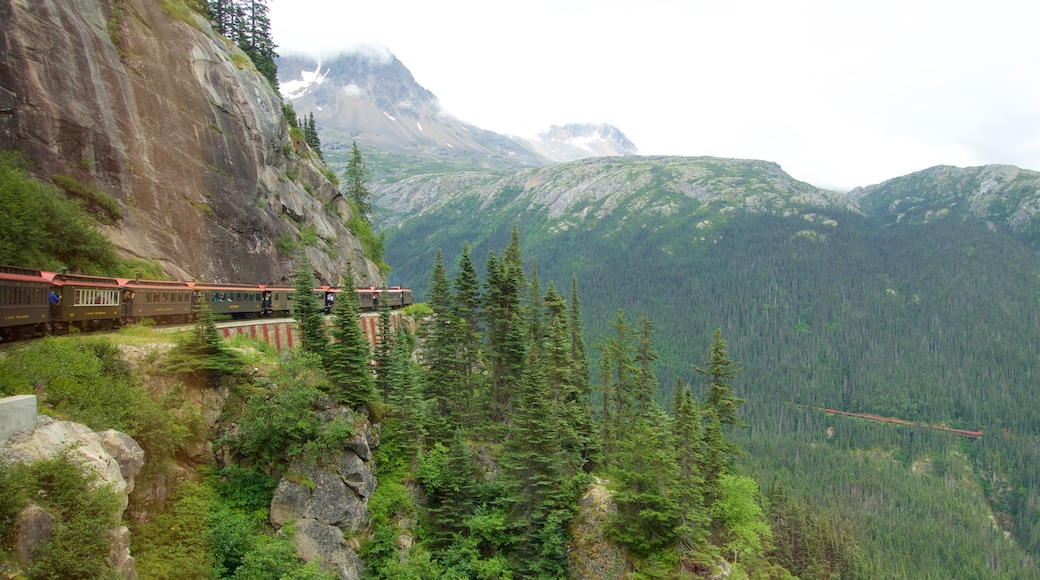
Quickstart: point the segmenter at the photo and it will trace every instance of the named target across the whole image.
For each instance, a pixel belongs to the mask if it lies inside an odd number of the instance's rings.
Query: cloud
[[[342,88],[343,93],[351,97],[361,97],[364,93],[363,89],[354,83],[350,83]]]

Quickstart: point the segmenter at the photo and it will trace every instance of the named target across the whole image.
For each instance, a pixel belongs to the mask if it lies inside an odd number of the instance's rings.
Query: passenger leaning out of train
[[[133,301],[135,295],[133,291],[129,289],[124,289],[122,296],[123,310],[123,316],[128,318],[131,314]]]

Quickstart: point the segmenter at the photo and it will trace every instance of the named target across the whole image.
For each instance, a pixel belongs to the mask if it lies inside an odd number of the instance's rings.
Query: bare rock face
[[[569,570],[572,578],[594,580],[620,579],[628,577],[630,570],[624,551],[616,544],[605,537],[606,524],[610,517],[617,512],[612,495],[602,482],[596,481],[588,487],[586,493],[579,502],[580,511],[568,526],[572,539],[567,545],[570,562]]]
[[[296,269],[291,260],[276,250],[275,239],[298,239],[302,228],[318,232],[318,241],[305,249],[321,282],[350,285],[340,277],[351,263],[365,286],[382,283],[375,265],[364,258],[359,242],[343,225],[351,216],[336,187],[325,178],[322,165],[303,143],[293,143],[283,122],[280,96],[253,68],[247,57],[194,13],[169,14],[154,0],[0,0],[0,148],[24,151],[36,165],[36,175],[45,181],[57,173],[97,187],[117,199],[124,219],[104,230],[123,255],[160,261],[171,277],[222,282],[287,283]]]
[[[30,504],[17,515],[15,523],[15,533],[14,544],[16,557],[22,566],[27,566],[35,556],[41,544],[51,536],[56,520],[52,515],[43,508],[35,504]]]
[[[134,489],[135,476],[144,465],[145,452],[135,440],[125,433],[110,429],[98,434],[104,448],[111,457],[115,459],[119,466],[121,474],[126,482],[126,492],[128,496]]]
[[[361,565],[356,553],[358,545],[349,540],[369,524],[370,515],[366,504],[376,488],[377,482],[371,461],[371,450],[378,446],[378,432],[374,433],[369,421],[360,417],[347,407],[331,407],[322,412],[326,421],[340,416],[358,428],[358,435],[346,442],[342,449],[319,458],[302,458],[294,461],[276,488],[270,507],[270,521],[279,528],[291,522],[294,530],[293,537],[302,558],[307,561],[317,559],[322,568],[337,575],[344,580],[356,580],[361,575]]]

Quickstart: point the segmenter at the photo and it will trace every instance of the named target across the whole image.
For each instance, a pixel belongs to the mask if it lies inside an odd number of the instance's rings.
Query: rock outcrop
[[[286,131],[280,97],[251,64],[247,56],[214,31],[203,18],[178,4],[143,0],[0,0],[0,148],[22,151],[30,157],[41,180],[62,174],[115,197],[123,218],[103,229],[124,256],[158,260],[172,277],[220,282],[288,283],[295,269],[291,259],[276,250],[275,239],[299,239],[300,230],[316,231],[318,240],[304,248],[321,281],[332,284],[350,284],[339,279],[351,263],[364,285],[381,284],[377,267],[364,257],[359,241],[343,225],[350,211],[318,159]]]
[[[119,499],[119,517],[126,511],[129,493],[133,490],[135,478],[144,463],[144,451],[129,435],[113,430],[97,433],[82,424],[66,421],[56,421],[40,414],[37,418],[35,430],[15,433],[0,451],[2,461],[28,463],[56,457],[67,451],[83,462],[83,466],[97,474],[98,484],[110,486]],[[31,503],[17,516],[15,545],[17,557],[24,566],[31,561],[42,542],[49,538],[56,519],[40,506]],[[108,566],[122,578],[131,579],[136,578],[135,563],[130,553],[129,530],[123,525],[109,531],[110,543]]]
[[[568,543],[567,549],[570,560],[569,570],[574,579],[607,580],[626,578],[631,570],[624,552],[617,544],[606,539],[604,534],[608,519],[618,511],[611,494],[602,482],[597,481],[588,486],[586,493],[579,502],[580,510],[568,526],[572,540]]]
[[[371,450],[378,445],[378,437],[367,419],[357,420],[349,409],[337,407],[326,411],[328,421],[335,416],[345,416],[360,430],[338,453],[327,453],[322,458],[296,459],[279,483],[270,506],[270,520],[278,529],[292,523],[293,537],[301,557],[307,561],[317,560],[322,567],[345,580],[357,580],[361,575],[361,564],[357,554],[358,544],[354,536],[369,524],[367,503],[377,485],[372,463]]]

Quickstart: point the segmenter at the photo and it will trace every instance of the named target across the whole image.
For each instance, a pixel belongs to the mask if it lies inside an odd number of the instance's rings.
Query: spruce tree
[[[461,390],[467,394],[462,406],[464,415],[469,416],[479,407],[477,395],[479,376],[476,372],[481,355],[481,341],[480,312],[481,308],[480,281],[473,263],[470,257],[468,244],[464,243],[458,263],[458,271],[454,280],[454,318],[459,327],[459,358],[461,366],[462,380]]]
[[[313,112],[310,112],[306,121],[303,125],[304,130],[305,140],[309,148],[316,153],[319,158],[320,159],[324,160],[321,148],[321,143],[320,138],[317,132]]]
[[[500,260],[496,260],[493,253],[489,253],[485,299],[486,324],[488,329],[487,350],[492,376],[490,408],[492,424],[500,424],[507,420],[510,410],[510,388],[517,383],[524,370],[529,335],[522,311],[522,293],[526,283],[524,275],[517,228],[514,226],[511,241]]]
[[[425,352],[427,396],[435,405],[436,417],[430,418],[437,423],[431,425],[431,434],[435,441],[445,441],[459,424],[459,417],[457,411],[457,401],[460,384],[457,332],[458,326],[454,317],[452,296],[446,270],[440,250],[436,254],[434,267],[431,277],[430,291],[428,303],[432,311],[431,320],[427,326],[427,331]]]
[[[370,366],[370,346],[361,329],[359,322],[359,311],[356,292],[341,292],[333,310],[333,326],[330,332],[334,341],[325,348],[325,367],[332,386],[332,392],[338,401],[356,406],[373,399],[375,394]]]
[[[300,251],[297,273],[294,283],[293,306],[293,316],[300,325],[302,349],[312,352],[323,358],[328,339],[324,327],[323,307],[314,291],[317,283],[308,258],[304,251]]]
[[[531,576],[533,569],[541,566],[542,542],[538,541],[551,513],[565,506],[566,462],[562,460],[558,437],[559,429],[556,416],[552,411],[551,396],[535,349],[530,347],[524,371],[516,386],[515,401],[511,409],[510,434],[506,441],[502,464],[512,488],[512,502],[510,520],[519,535],[527,540],[519,546],[519,556],[525,576]]]
[[[737,364],[728,357],[726,348],[727,344],[721,336],[721,329],[716,329],[714,333],[713,342],[710,349],[710,357],[703,368],[694,365],[695,371],[703,376],[707,377],[707,388],[702,408],[706,415],[717,417],[722,425],[742,427],[746,426],[737,418],[737,410],[746,401],[735,395],[728,381],[736,377],[740,370]]]
[[[353,140],[350,158],[344,174],[346,181],[346,198],[353,204],[361,219],[367,223],[371,223],[371,194],[366,183],[367,177],[367,169],[357,142]]]
[[[690,391],[679,378],[677,382],[673,406],[672,437],[675,447],[678,476],[675,494],[680,521],[677,531],[678,549],[687,553],[700,554],[708,536],[710,520],[704,504],[704,480],[701,473],[703,460],[702,452],[703,440],[700,413]]]
[[[568,320],[571,339],[570,344],[573,369],[572,374],[580,407],[579,420],[574,426],[584,444],[583,453],[586,471],[590,472],[599,467],[602,461],[602,450],[600,436],[596,429],[590,400],[591,390],[590,370],[582,330],[582,323],[576,276],[572,276],[570,300],[570,314]]]

